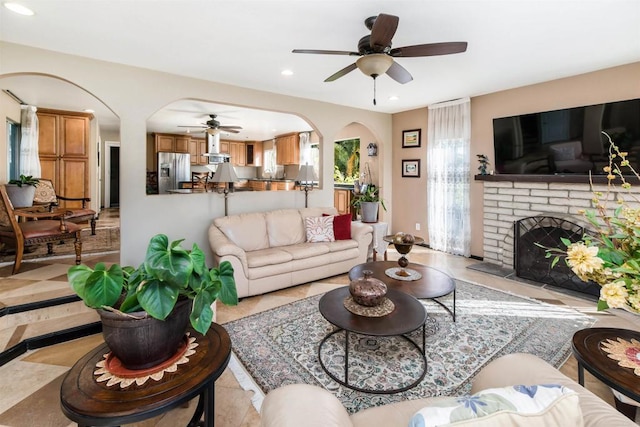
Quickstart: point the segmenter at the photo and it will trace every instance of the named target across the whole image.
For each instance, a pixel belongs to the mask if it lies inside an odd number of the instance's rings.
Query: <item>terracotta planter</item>
[[[14,184],[7,184],[6,187],[7,194],[14,208],[30,207],[32,206],[36,188],[30,185],[24,185],[20,187]]]
[[[104,339],[109,348],[127,369],[136,370],[149,368],[157,365],[168,359],[174,355],[183,339],[188,325],[191,306],[192,301],[187,299],[178,301],[172,313],[163,321],[153,318],[143,311],[128,314],[136,317],[136,319],[113,312],[97,309],[102,321]]]

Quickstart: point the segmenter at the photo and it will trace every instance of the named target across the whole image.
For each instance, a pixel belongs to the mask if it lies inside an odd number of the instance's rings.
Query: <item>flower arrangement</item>
[[[490,163],[489,164],[488,158],[486,155],[482,154],[477,154],[477,156],[479,164],[478,168],[480,175],[487,175],[488,173],[488,167]]]
[[[583,212],[584,217],[594,228],[594,233],[586,233],[578,242],[572,242],[567,239],[560,239],[567,249],[553,248],[546,248],[547,258],[554,256],[552,267],[556,265],[560,257],[564,257],[566,263],[581,280],[597,282],[601,287],[597,309],[620,308],[640,314],[640,208],[631,206],[618,194],[616,208],[612,210],[608,205],[617,184],[630,195],[631,184],[626,180],[622,172],[622,168],[628,169],[640,181],[640,176],[627,160],[628,153],[621,151],[606,132],[602,132],[609,141],[609,163],[603,169],[607,174],[607,188],[605,192],[593,191],[593,203],[595,210]],[[635,196],[635,202],[640,202]]]

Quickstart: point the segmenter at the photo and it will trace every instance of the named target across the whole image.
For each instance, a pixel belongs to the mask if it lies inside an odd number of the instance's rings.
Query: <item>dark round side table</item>
[[[617,360],[612,359],[604,349],[602,343],[608,340],[616,341],[620,338],[629,342],[633,339],[640,342],[640,332],[630,330],[614,328],[586,328],[575,333],[572,340],[572,347],[573,353],[578,363],[578,383],[584,387],[584,368],[607,386],[617,391],[635,401],[640,402],[640,376],[636,376],[633,369],[619,366]],[[636,407],[616,400],[616,408],[621,412],[631,418],[631,413],[635,414]]]
[[[160,382],[150,379],[141,386],[133,384],[122,390],[118,384],[107,388],[106,382],[98,383],[95,379],[96,363],[103,359],[103,355],[110,351],[105,343],[86,354],[74,365],[63,380],[60,393],[62,411],[71,420],[77,422],[80,427],[91,426],[115,426],[137,422],[156,416],[177,407],[200,395],[198,405],[189,426],[198,426],[204,411],[204,426],[210,427],[214,426],[214,382],[222,374],[229,362],[231,353],[231,342],[228,334],[222,326],[214,323],[204,336],[190,329],[191,335],[196,337],[197,347],[187,363],[179,365],[176,372],[166,372]]]

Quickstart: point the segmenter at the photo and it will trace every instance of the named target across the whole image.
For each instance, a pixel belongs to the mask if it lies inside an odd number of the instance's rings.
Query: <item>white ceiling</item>
[[[640,61],[640,0],[444,0],[388,1],[277,0],[18,0],[35,11],[35,16],[23,17],[0,7],[0,40],[267,91],[389,113],[404,111],[455,98],[478,95]],[[355,58],[347,56],[292,54],[294,48],[357,51],[357,41],[368,32],[363,23],[364,19],[379,12],[400,16],[399,27],[393,39],[393,47],[435,42],[468,41],[467,53],[443,56],[395,59],[415,77],[412,82],[402,85],[383,75],[377,79],[377,107],[372,104],[373,80],[356,70],[334,82],[324,83],[325,78],[353,62]],[[222,124],[239,124],[247,130],[260,120],[240,108],[189,101],[170,106],[173,111],[161,111],[163,121],[172,120],[172,126],[204,120],[204,113],[219,113]],[[55,90],[69,90],[67,82],[49,88],[50,79],[30,86],[16,76],[14,81],[0,79],[0,89],[10,89],[28,103],[53,108],[68,108],[55,103],[73,103],[75,109],[88,100],[76,99],[79,94],[51,97]],[[102,106],[96,114],[104,125],[116,117]],[[262,128],[287,128],[274,118],[275,122],[259,122]],[[284,68],[294,72],[289,78],[280,74]],[[257,139],[246,132],[241,138]],[[391,95],[399,97],[397,101],[388,100]]]

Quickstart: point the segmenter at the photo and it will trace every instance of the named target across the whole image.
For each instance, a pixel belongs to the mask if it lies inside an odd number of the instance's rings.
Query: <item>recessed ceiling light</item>
[[[281,71],[281,75],[286,76],[291,76],[293,75],[293,71],[288,69],[286,69]]]
[[[6,8],[16,13],[27,16],[33,16],[34,12],[30,9],[18,3],[12,2],[5,2],[4,5]]]
[[[92,109],[84,109],[84,112],[89,113],[93,113],[96,111]]]
[[[391,101],[396,101],[400,98],[398,96],[392,95],[394,96],[390,96],[388,99]]]

